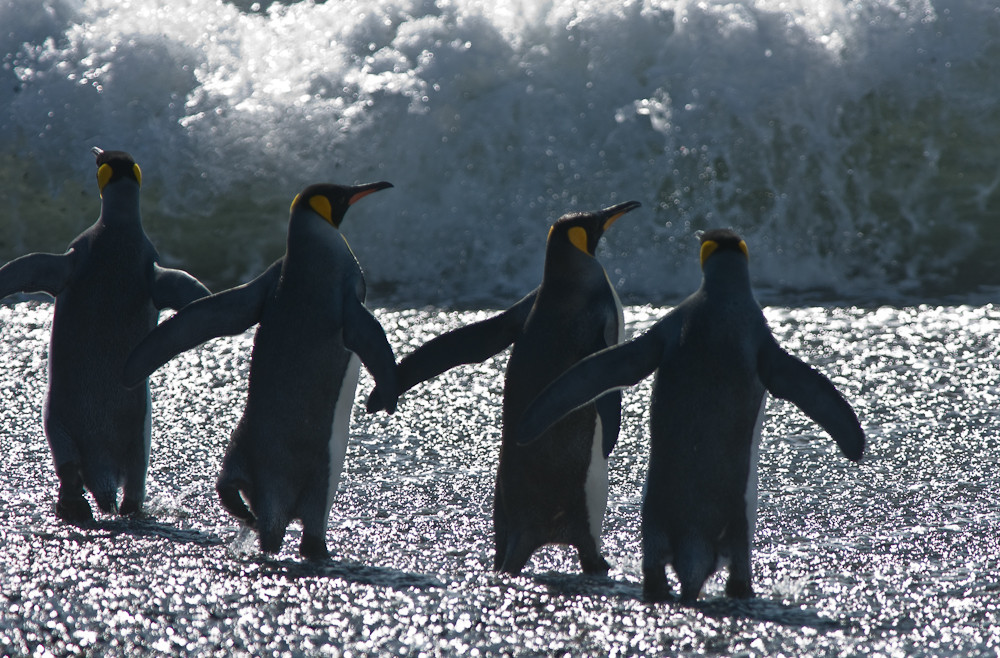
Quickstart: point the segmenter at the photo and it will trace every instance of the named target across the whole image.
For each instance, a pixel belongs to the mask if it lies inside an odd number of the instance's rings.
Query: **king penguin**
[[[614,391],[571,415],[548,431],[549,442],[527,448],[515,444],[513,434],[524,408],[546,384],[583,357],[622,340],[623,318],[621,303],[594,253],[601,236],[617,219],[641,205],[633,200],[595,212],[564,215],[551,226],[547,240],[542,282],[534,291],[500,314],[434,338],[404,358],[398,366],[399,388],[389,399],[459,364],[481,362],[513,344],[505,375],[502,416],[502,439],[494,498],[495,570],[517,575],[537,548],[552,543],[571,545],[577,549],[582,570],[589,574],[606,573],[609,567],[601,552],[601,528],[607,500],[608,458],[616,442],[620,423],[620,394]],[[384,407],[381,397],[390,391],[377,386],[369,398],[369,412]]]
[[[855,412],[827,378],[778,346],[751,291],[746,243],[731,229],[715,229],[701,235],[702,286],[642,335],[583,360],[546,388],[525,413],[517,435],[521,444],[544,439],[544,430],[564,415],[600,396],[635,384],[656,370],[650,405],[650,455],[642,511],[644,597],[650,601],[673,598],[664,567],[671,563],[680,582],[682,603],[695,602],[707,578],[728,563],[727,596],[752,598],[751,547],[757,511],[757,456],[767,393],[795,404],[834,438],[846,458],[858,462],[864,453],[865,437]]]
[[[319,184],[306,187],[291,203],[285,255],[250,283],[212,295],[189,306],[159,326],[131,355],[123,373],[127,386],[139,381],[177,354],[218,336],[238,334],[257,324],[250,365],[247,400],[244,412],[230,439],[217,482],[217,492],[224,509],[256,530],[262,552],[278,553],[290,521],[300,519],[303,529],[299,551],[306,559],[327,559],[326,528],[344,461],[360,363],[364,363],[378,384],[388,391],[396,391],[395,357],[379,322],[365,306],[366,286],[361,268],[339,229],[348,207],[367,195],[392,186],[387,182],[351,186]],[[390,412],[395,410],[395,397],[386,400]]]
[[[19,257],[0,268],[0,299],[16,292],[44,292],[55,298],[48,358],[48,389],[43,412],[43,424],[60,484],[55,509],[58,518],[75,523],[93,520],[92,510],[83,493],[86,486],[103,512],[126,515],[140,512],[144,498],[150,450],[151,419],[148,384],[128,390],[121,384],[119,374],[130,351],[156,326],[160,308],[180,308],[209,293],[207,289],[189,274],[157,265],[158,254],[142,229],[140,214],[141,169],[127,152],[102,150],[94,147],[101,207],[99,219],[72,242],[64,254],[36,253]]]

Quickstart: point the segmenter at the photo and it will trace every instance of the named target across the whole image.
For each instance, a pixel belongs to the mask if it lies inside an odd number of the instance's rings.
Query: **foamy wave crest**
[[[282,253],[287,208],[293,196],[308,183],[389,180],[396,186],[353,207],[343,228],[368,275],[374,303],[509,302],[538,283],[548,224],[563,213],[637,199],[645,206],[614,226],[598,254],[626,298],[669,303],[698,283],[694,230],[720,225],[734,226],[748,238],[757,286],[770,292],[819,290],[840,297],[962,292],[1000,283],[993,256],[1000,245],[998,171],[992,146],[1000,141],[1000,119],[993,96],[1000,58],[1000,9],[975,0],[854,0],[624,1],[333,0],[256,8],[199,0],[12,0],[0,7],[4,56],[0,77],[0,184],[9,195],[0,234],[0,259],[35,250],[58,251],[98,214],[91,146],[129,150],[144,169],[144,224],[165,257],[219,287],[248,279]]]

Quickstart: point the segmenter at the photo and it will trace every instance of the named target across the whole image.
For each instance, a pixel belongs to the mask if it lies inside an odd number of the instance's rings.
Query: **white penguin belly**
[[[759,450],[767,400],[767,392],[762,399],[757,418],[754,426],[749,463],[749,470],[746,484],[745,497],[748,541],[751,546],[752,544],[757,516],[758,496],[758,472]]]
[[[587,509],[589,526],[597,548],[601,550],[601,531],[608,498],[608,462],[603,455],[603,435],[600,415],[596,415],[594,433],[591,450],[591,456],[585,480],[585,498]]]
[[[335,408],[329,446],[328,492],[326,509],[328,515],[333,504],[345,458],[349,434],[350,422],[360,371],[360,360],[358,356],[352,353],[346,367]]]
[[[144,454],[143,452],[144,463],[148,465],[151,451],[151,429],[152,423],[151,418],[152,414],[151,395],[148,378],[145,385],[145,411],[143,435],[144,447]]]

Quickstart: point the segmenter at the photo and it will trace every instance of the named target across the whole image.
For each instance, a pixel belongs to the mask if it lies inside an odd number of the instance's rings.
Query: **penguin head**
[[[313,212],[338,229],[348,208],[362,198],[375,192],[388,188],[393,187],[389,182],[380,182],[351,186],[344,186],[333,184],[314,184],[307,187],[294,198],[290,210],[293,215],[299,212]]]
[[[92,153],[96,156],[97,172],[97,180],[102,198],[105,189],[109,184],[123,180],[129,180],[135,182],[137,186],[141,186],[141,171],[138,165],[129,153],[122,151],[105,151],[97,147],[92,147]]]
[[[738,234],[730,229],[714,229],[701,233],[699,237],[701,243],[700,252],[700,260],[703,270],[708,260],[716,254],[733,253],[741,254],[743,261],[747,262],[749,257],[746,243]]]
[[[598,243],[604,232],[620,217],[641,205],[638,201],[629,201],[596,212],[588,213],[573,213],[562,216],[551,226],[547,240],[547,250],[562,249],[568,246],[590,257],[594,257]]]

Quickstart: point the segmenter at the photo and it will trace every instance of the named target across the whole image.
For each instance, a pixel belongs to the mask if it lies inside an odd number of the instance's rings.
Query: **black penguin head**
[[[122,151],[105,151],[97,147],[92,147],[92,152],[96,156],[97,172],[97,178],[100,192],[102,196],[106,186],[119,180],[131,180],[141,186],[141,170],[129,153]]]
[[[293,214],[297,211],[310,209],[319,215],[334,227],[338,229],[348,208],[363,197],[383,189],[394,187],[389,182],[380,182],[351,186],[344,186],[333,184],[314,184],[307,187],[294,198],[290,209]]]
[[[560,246],[569,245],[589,256],[593,257],[600,239],[605,231],[620,217],[641,205],[638,201],[629,201],[592,213],[575,213],[562,216],[551,226],[547,240],[548,248],[556,248]]]
[[[707,260],[714,255],[720,253],[733,252],[740,253],[747,261],[749,257],[746,243],[738,234],[730,229],[714,229],[703,232],[699,236],[701,242],[700,255],[700,261],[703,269]]]

